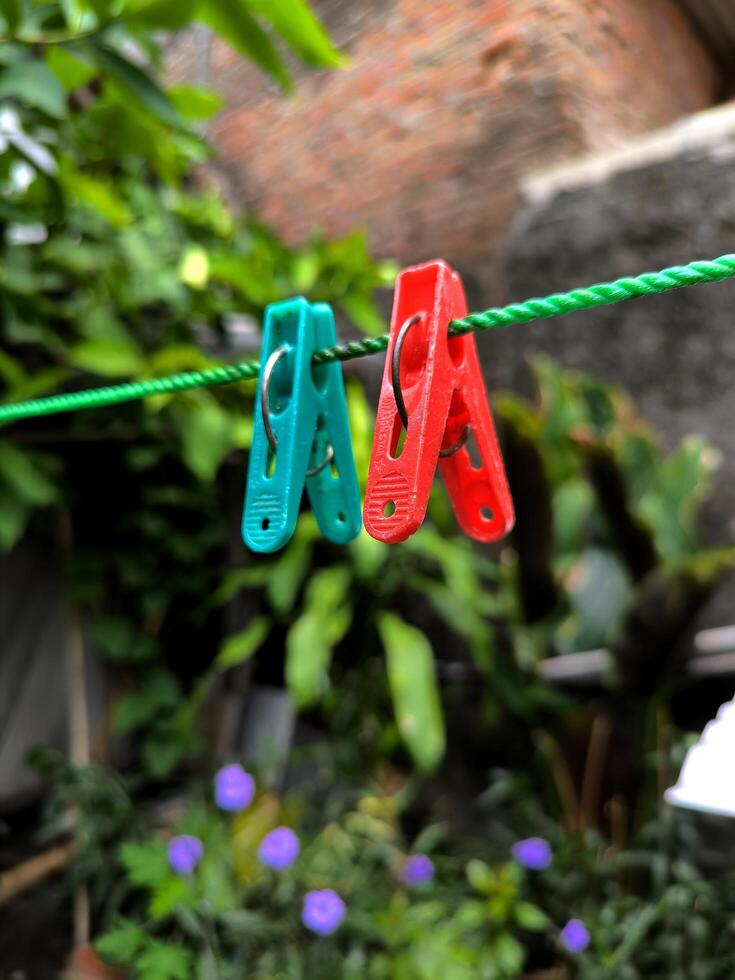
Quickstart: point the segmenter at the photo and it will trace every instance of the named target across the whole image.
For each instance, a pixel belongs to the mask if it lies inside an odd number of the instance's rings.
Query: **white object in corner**
[[[698,743],[687,752],[676,786],[666,791],[665,800],[673,805],[719,815],[735,817],[735,711],[735,703],[731,700],[721,706],[715,719],[707,724]]]

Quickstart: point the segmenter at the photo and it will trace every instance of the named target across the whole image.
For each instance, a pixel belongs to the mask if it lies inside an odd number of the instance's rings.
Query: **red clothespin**
[[[504,536],[514,525],[514,511],[492,418],[488,405],[474,337],[470,334],[454,337],[448,335],[449,322],[468,314],[461,278],[445,262],[438,260],[402,270],[397,281],[364,506],[364,525],[373,538],[387,542],[404,541],[419,528],[424,520],[437,461],[462,530],[479,541],[494,541]],[[480,457],[475,467],[466,444],[472,433]],[[405,442],[399,450],[401,428],[406,428]]]

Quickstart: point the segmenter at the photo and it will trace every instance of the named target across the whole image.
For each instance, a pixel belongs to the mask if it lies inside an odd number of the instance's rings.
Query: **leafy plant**
[[[199,169],[211,154],[196,125],[220,108],[215,94],[194,88],[164,90],[155,77],[162,58],[158,30],[177,29],[197,19],[214,25],[223,37],[286,86],[289,80],[278,47],[284,44],[311,65],[327,67],[342,61],[304,0],[281,0],[277,3],[141,0],[35,4],[15,0],[0,6],[6,42],[0,49],[0,396],[10,402],[70,389],[207,367],[219,358],[240,359],[243,328],[257,348],[257,325],[265,305],[296,293],[333,302],[356,326],[374,330],[383,324],[374,300],[375,287],[392,282],[392,265],[373,262],[359,233],[331,242],[317,235],[300,249],[291,249],[253,218],[229,212]],[[36,538],[61,548],[52,506],[69,514],[73,541],[64,543],[70,596],[87,613],[95,641],[118,670],[117,731],[137,739],[147,773],[161,779],[202,743],[193,716],[183,703],[184,688],[211,660],[219,634],[218,613],[208,616],[208,596],[216,589],[230,530],[223,515],[223,463],[232,458],[244,474],[241,452],[249,443],[253,392],[236,385],[216,392],[203,389],[97,412],[2,427],[0,434],[0,548],[13,548],[32,522]],[[171,668],[172,650],[183,650],[191,666],[188,677]]]
[[[232,316],[259,318],[265,305],[298,292],[343,304],[358,324],[374,329],[381,321],[372,299],[374,287],[391,282],[391,266],[372,263],[359,234],[332,243],[316,237],[300,251],[286,248],[271,232],[249,219],[236,219],[195,171],[211,155],[195,124],[219,109],[219,99],[198,89],[164,91],[151,71],[161,60],[153,31],[180,27],[196,18],[223,22],[223,36],[286,84],[287,73],[267,31],[277,34],[311,65],[330,66],[341,60],[304,0],[288,0],[274,4],[201,0],[197,3],[135,0],[37,4],[13,0],[0,8],[9,35],[0,51],[0,130],[1,332],[0,383],[5,401],[15,401],[97,381],[156,375],[208,366],[213,358],[202,350],[204,331],[219,350],[227,352],[227,325]],[[178,441],[182,460],[202,484],[211,481],[228,452],[246,445],[249,437],[242,397],[200,390],[99,417],[63,421],[63,437],[78,442],[91,437],[126,439],[133,419],[154,441]],[[47,455],[24,447],[24,433],[6,429],[0,447],[0,543],[7,549],[20,538],[34,509],[58,501],[61,470]],[[35,432],[33,442],[55,445]]]
[[[690,437],[669,455],[664,455],[652,430],[636,416],[633,404],[625,393],[585,375],[561,373],[550,361],[538,360],[534,365],[540,403],[532,408],[516,398],[505,397],[498,408],[507,433],[509,466],[519,508],[515,540],[518,550],[518,585],[526,619],[562,653],[608,646],[616,664],[618,683],[638,693],[650,693],[670,675],[677,644],[694,615],[733,564],[733,549],[704,549],[697,531],[698,510],[709,493],[719,454],[700,437]]]
[[[624,393],[588,377],[562,373],[548,361],[538,361],[533,368],[540,392],[537,406],[508,395],[500,400],[497,411],[505,432],[506,460],[518,511],[516,532],[495,559],[458,535],[439,488],[429,509],[433,520],[404,544],[388,548],[364,535],[346,549],[326,549],[310,516],[304,515],[291,547],[273,558],[256,557],[226,573],[215,598],[226,603],[243,590],[258,590],[259,640],[271,657],[285,648],[284,679],[301,711],[320,705],[329,731],[349,738],[362,762],[395,752],[399,735],[420,771],[430,772],[441,761],[446,740],[443,703],[467,734],[473,727],[464,694],[447,678],[467,677],[482,700],[475,730],[479,740],[483,725],[513,725],[521,758],[533,725],[546,726],[572,703],[540,680],[539,662],[554,655],[607,647],[617,672],[599,681],[615,690],[652,694],[675,677],[673,656],[693,616],[733,563],[734,551],[703,549],[696,531],[697,510],[707,494],[718,454],[699,438],[689,439],[666,457]],[[351,387],[349,398],[354,442],[359,459],[368,456],[373,417],[359,389]],[[249,625],[226,640],[228,646],[251,635]],[[392,699],[395,722],[387,726],[387,694]]]
[[[366,796],[321,829],[302,837],[301,853],[284,867],[270,868],[260,848],[266,836],[288,813],[289,803],[264,794],[227,824],[204,804],[191,807],[180,828],[201,844],[201,855],[192,873],[181,874],[164,840],[152,838],[122,846],[121,856],[131,894],[127,910],[95,944],[107,960],[130,967],[135,978],[177,977],[181,969],[224,977],[340,977],[403,978],[417,980],[440,974],[458,980],[473,977],[506,980],[517,977],[526,956],[521,937],[536,933],[553,937],[556,927],[524,895],[523,872],[512,861],[491,867],[476,859],[467,863],[455,857],[419,855],[421,874],[407,874],[411,859],[399,830],[395,798]],[[304,897],[324,889],[335,891],[347,917],[340,911],[322,934],[305,914]],[[427,842],[434,831],[428,827],[422,838]]]

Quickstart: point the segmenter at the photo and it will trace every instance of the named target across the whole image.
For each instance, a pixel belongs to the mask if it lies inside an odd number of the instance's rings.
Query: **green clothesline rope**
[[[471,314],[450,324],[449,333],[455,335],[507,327],[580,310],[590,309],[642,296],[658,294],[680,287],[724,280],[735,276],[735,254],[728,254],[710,261],[705,260],[577,289]],[[0,406],[0,422],[113,405],[157,395],[254,379],[258,377],[260,366],[258,360],[131,382]],[[321,363],[349,360],[386,351],[389,336],[383,335],[322,349],[314,354],[314,362]]]

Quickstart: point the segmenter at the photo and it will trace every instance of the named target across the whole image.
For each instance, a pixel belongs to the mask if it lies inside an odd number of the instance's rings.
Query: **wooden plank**
[[[27,764],[28,752],[38,746],[50,746],[67,753],[68,741],[62,591],[58,567],[40,547],[25,543],[0,560],[0,811],[20,805],[38,793],[40,783],[35,773]],[[88,648],[86,654],[89,704],[92,710],[92,731],[101,721],[105,704],[104,673],[100,659]]]

